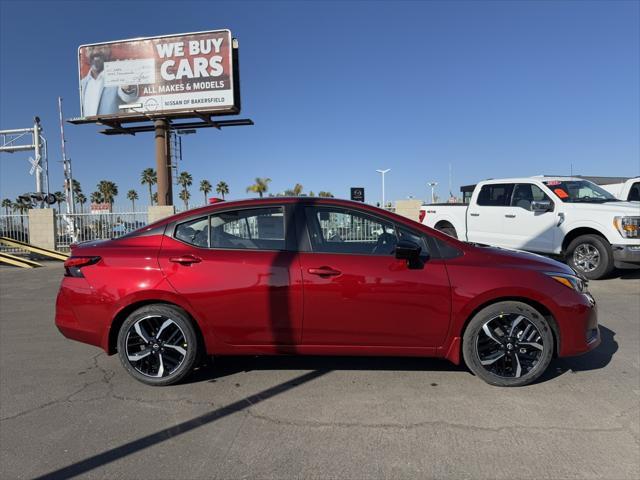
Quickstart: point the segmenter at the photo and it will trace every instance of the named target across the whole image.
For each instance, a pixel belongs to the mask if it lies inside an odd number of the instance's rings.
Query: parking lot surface
[[[582,357],[554,360],[545,376],[532,386],[510,389],[490,387],[462,368],[441,360],[413,358],[281,357],[221,358],[176,387],[152,388],[137,382],[125,373],[116,357],[60,336],[53,322],[55,297],[62,272],[61,264],[29,271],[0,267],[0,475],[4,478],[197,478],[587,478],[636,479],[640,477],[640,276],[635,272],[589,285],[598,303],[603,341],[598,349]]]

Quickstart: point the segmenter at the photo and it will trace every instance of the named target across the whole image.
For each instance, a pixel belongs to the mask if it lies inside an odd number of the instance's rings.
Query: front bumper
[[[613,255],[615,267],[623,269],[630,268],[640,268],[640,244],[635,245],[612,245]]]
[[[562,357],[579,355],[591,351],[601,343],[600,331],[598,325],[598,311],[596,302],[590,294],[579,294],[568,290],[560,296],[555,298],[560,308],[554,313],[559,329],[559,341],[558,356]]]

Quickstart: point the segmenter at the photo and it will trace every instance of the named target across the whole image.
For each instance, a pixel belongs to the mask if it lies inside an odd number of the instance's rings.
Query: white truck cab
[[[446,204],[426,205],[422,207],[421,220],[424,224],[466,241],[559,256],[563,257],[570,266],[588,278],[595,279],[608,275],[614,268],[640,268],[640,203],[621,201],[602,188],[587,180],[573,177],[544,177],[540,176],[483,181],[476,185],[469,204]]]
[[[640,176],[626,180],[625,182],[603,185],[602,188],[606,190],[619,199],[625,201],[636,202],[640,201]]]

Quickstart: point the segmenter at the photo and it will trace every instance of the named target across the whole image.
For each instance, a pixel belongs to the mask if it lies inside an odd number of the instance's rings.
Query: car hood
[[[474,253],[484,256],[486,260],[494,264],[520,268],[529,268],[542,271],[564,273],[572,275],[576,274],[573,269],[565,264],[547,257],[540,255],[523,251],[508,249],[477,244],[473,244]]]
[[[594,203],[570,203],[570,208],[579,211],[588,211],[602,213],[610,213],[614,216],[636,216],[640,215],[640,203],[636,202],[631,202],[622,201],[618,202]]]

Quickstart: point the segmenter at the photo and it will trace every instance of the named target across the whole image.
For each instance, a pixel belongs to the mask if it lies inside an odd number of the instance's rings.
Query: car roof
[[[535,181],[543,182],[552,181],[565,181],[569,180],[574,181],[582,181],[586,179],[582,178],[569,176],[548,176],[538,175],[539,176],[505,178],[489,179],[478,182],[483,184],[488,183],[525,183]]]
[[[279,196],[275,197],[253,198],[217,202],[213,204],[180,212],[155,222],[152,226],[157,226],[185,218],[209,214],[219,210],[226,210],[234,208],[247,208],[274,205],[291,204],[295,203],[306,204],[318,204],[351,207],[369,211],[374,214],[379,214],[395,215],[394,213],[362,202],[355,201],[330,197],[307,197],[303,196],[295,197]]]

